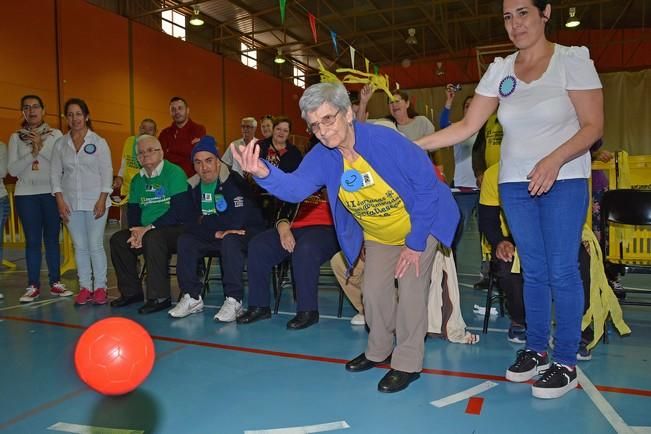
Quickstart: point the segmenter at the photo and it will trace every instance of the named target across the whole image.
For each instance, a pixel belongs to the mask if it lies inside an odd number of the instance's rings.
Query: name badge
[[[97,149],[96,145],[94,144],[86,144],[83,149],[84,149],[84,152],[90,155],[95,153]]]
[[[343,189],[349,192],[354,192],[359,190],[362,188],[370,186],[374,184],[374,181],[370,172],[361,173],[355,169],[349,169],[342,174],[341,179],[341,184]]]
[[[215,204],[217,211],[222,212],[224,212],[227,208],[228,207],[227,202],[222,194],[217,194],[215,197]]]
[[[507,97],[512,94],[516,90],[517,82],[514,76],[509,75],[502,79],[499,85],[499,94],[503,97]]]

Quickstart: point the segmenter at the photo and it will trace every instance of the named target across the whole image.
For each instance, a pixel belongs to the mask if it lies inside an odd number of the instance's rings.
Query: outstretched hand
[[[269,173],[269,168],[259,159],[260,148],[257,144],[257,139],[253,138],[248,144],[235,146],[233,148],[233,158],[237,161],[244,171],[250,173],[256,177],[261,178],[265,178]]]

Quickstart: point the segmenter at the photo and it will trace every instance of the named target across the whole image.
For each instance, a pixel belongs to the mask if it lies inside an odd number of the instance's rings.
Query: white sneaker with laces
[[[169,309],[168,313],[171,317],[178,318],[182,318],[190,315],[196,313],[202,312],[204,307],[203,301],[200,295],[198,300],[193,298],[188,294],[186,292],[173,309]]]
[[[365,322],[365,318],[364,314],[360,313],[358,313],[352,317],[351,322],[350,320],[351,325],[360,326],[362,326],[366,324]]]
[[[31,284],[29,287],[27,287],[26,291],[23,296],[20,297],[19,301],[22,303],[28,303],[33,301],[40,297],[40,290]]]
[[[218,313],[214,316],[214,320],[222,322],[231,322],[236,320],[239,315],[240,317],[243,313],[242,304],[235,299],[231,297],[226,297],[224,302]]]

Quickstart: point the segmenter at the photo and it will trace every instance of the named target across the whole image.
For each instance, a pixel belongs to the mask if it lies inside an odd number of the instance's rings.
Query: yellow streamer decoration
[[[340,68],[335,71],[338,73],[350,73],[345,75],[342,81],[343,83],[364,84],[370,84],[375,89],[383,90],[386,93],[390,100],[394,100],[395,98],[389,88],[389,79],[388,75],[381,75],[361,72],[361,71],[349,68]]]
[[[319,67],[320,81],[322,82],[333,83],[337,83],[341,82],[336,75],[326,69],[323,65],[319,58],[317,58],[317,63],[318,61]]]

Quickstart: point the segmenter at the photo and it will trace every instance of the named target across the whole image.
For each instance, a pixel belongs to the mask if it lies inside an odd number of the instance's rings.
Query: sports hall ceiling
[[[358,54],[357,69],[366,57],[372,64],[384,65],[459,52],[464,49],[506,42],[501,11],[501,0],[286,0],[284,24],[281,20],[280,5],[284,0],[89,0],[93,3],[108,7],[125,16],[152,26],[159,22],[161,11],[174,10],[190,17],[196,7],[206,24],[197,27],[187,24],[187,40],[228,56],[239,56],[240,42],[246,42],[257,48],[259,65],[274,70],[273,60],[279,50],[295,65],[309,72],[317,67],[316,58],[320,58],[328,68],[350,66],[349,46],[353,46]],[[590,29],[644,28],[651,23],[651,0],[554,0],[551,21],[552,31],[564,28],[570,8],[574,8],[582,24],[573,31],[581,32]],[[317,38],[315,43],[308,17],[310,13],[315,17]],[[338,49],[336,54],[331,37],[331,31],[336,33]],[[413,43],[408,45],[409,29],[415,29]]]

